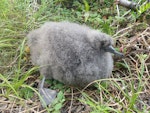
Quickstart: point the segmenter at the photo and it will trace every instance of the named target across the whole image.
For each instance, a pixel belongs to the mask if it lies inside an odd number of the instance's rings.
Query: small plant
[[[150,8],[150,2],[147,3],[142,5],[141,5],[137,11],[138,11],[139,15],[140,15],[145,12],[149,10]]]
[[[63,92],[61,90],[57,95],[57,97],[52,104],[50,108],[50,112],[55,113],[60,113],[60,110],[63,106],[64,100],[65,102],[65,97]]]

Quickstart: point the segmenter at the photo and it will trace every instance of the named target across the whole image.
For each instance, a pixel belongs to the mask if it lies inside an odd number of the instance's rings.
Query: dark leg
[[[45,107],[53,102],[53,101],[56,97],[57,92],[54,90],[49,89],[45,88],[44,87],[45,78],[44,76],[40,84],[39,88],[39,92],[43,100],[41,100],[43,108],[44,107]],[[43,101],[44,99],[44,103]]]

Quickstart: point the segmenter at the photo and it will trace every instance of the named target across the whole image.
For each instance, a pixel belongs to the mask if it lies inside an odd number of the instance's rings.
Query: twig
[[[116,5],[118,17],[120,17],[119,7],[118,4]]]
[[[127,8],[134,10],[136,10],[136,9],[138,5],[138,4],[132,1],[124,0],[116,0],[116,3]]]
[[[115,37],[119,34],[129,29],[130,29],[135,26],[140,25],[140,23],[136,24],[130,26],[123,29],[122,29],[112,36]]]
[[[71,102],[68,113],[71,113],[71,110],[73,102],[73,96],[74,98],[73,93],[73,87],[71,87],[71,91],[72,93],[71,98]]]

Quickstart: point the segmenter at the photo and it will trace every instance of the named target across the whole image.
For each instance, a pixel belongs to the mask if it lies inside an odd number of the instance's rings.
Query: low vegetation
[[[149,113],[150,109],[150,21],[149,4],[143,0],[133,0],[143,6],[136,10],[138,11],[132,11],[121,6],[115,4],[114,0],[76,0],[42,0],[42,2],[34,0],[1,0],[0,3],[0,54],[0,93],[0,112],[18,113],[48,113],[46,112],[55,113],[63,112],[62,113],[113,113]],[[95,84],[95,88],[89,88],[90,85],[83,89],[79,89],[65,86],[65,85],[57,81],[48,80],[45,86],[57,90],[58,94],[53,104],[45,108],[42,107],[39,99],[38,86],[41,77],[38,71],[38,67],[33,66],[30,61],[29,49],[26,43],[26,34],[33,29],[37,28],[46,21],[64,21],[64,20],[78,23],[85,24],[106,33],[111,35],[115,41],[115,46],[117,50],[123,52],[125,55],[123,59],[114,57],[114,69],[111,78],[95,81],[91,84]]]

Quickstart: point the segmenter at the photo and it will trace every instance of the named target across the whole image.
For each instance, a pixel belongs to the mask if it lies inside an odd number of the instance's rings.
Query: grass
[[[107,0],[103,2],[96,0],[92,1],[88,0],[78,1],[59,0],[51,1],[43,0],[41,5],[34,2],[30,2],[26,0],[1,0],[0,3],[1,10],[0,11],[0,57],[1,57],[0,64],[0,93],[0,112],[48,112],[59,113],[60,111],[64,112],[86,112],[95,113],[99,112],[108,113],[123,113],[121,112],[130,113],[134,112],[137,113],[148,113],[150,109],[149,99],[150,97],[150,63],[149,65],[150,58],[149,51],[150,43],[149,36],[150,38],[149,16],[148,9],[144,9],[145,11],[137,15],[136,12],[130,11],[122,7],[119,7],[119,11],[120,15],[117,14],[116,6],[113,2],[113,0]],[[39,100],[40,96],[38,93],[37,85],[40,79],[38,72],[38,67],[33,66],[30,61],[30,56],[26,49],[26,36],[29,31],[38,27],[46,21],[61,21],[66,20],[78,23],[82,23],[109,34],[112,35],[116,43],[116,49],[124,52],[126,56],[122,59],[116,59],[113,73],[111,78],[103,80],[93,81],[96,85],[96,89],[90,89],[88,86],[82,90],[68,87],[56,81],[47,81],[47,87],[51,86],[51,88],[55,89],[59,92],[57,98],[52,105],[45,109],[41,107],[41,104]],[[143,0],[140,4],[144,4]]]

